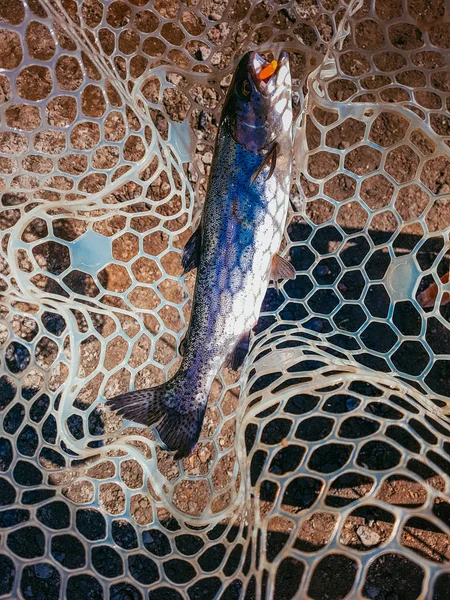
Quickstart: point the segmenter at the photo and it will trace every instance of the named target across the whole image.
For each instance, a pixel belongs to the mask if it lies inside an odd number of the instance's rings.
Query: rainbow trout
[[[251,329],[256,323],[269,281],[296,277],[292,264],[278,254],[287,216],[291,172],[292,130],[291,84],[288,53],[283,52],[278,60],[269,64],[254,51],[241,58],[225,101],[218,132],[208,189],[200,225],[187,243],[182,256],[184,272],[198,268],[190,324],[180,349],[183,357],[179,370],[167,383],[156,387],[122,394],[108,401],[107,405],[127,419],[149,426],[155,424],[161,440],[179,458],[189,455],[199,438],[212,382],[224,363],[236,370],[243,364],[249,345]]]

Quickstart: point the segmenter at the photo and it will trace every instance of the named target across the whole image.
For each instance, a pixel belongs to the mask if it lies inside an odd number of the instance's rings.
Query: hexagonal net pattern
[[[13,599],[234,599],[449,598],[450,581],[450,377],[449,358],[450,98],[450,9],[444,0],[261,0],[113,0],[10,0],[0,3],[0,311],[0,596]],[[240,375],[224,368],[214,382],[199,444],[189,457],[177,462],[161,448],[153,431],[125,423],[105,408],[104,400],[128,390],[156,386],[174,374],[180,363],[178,347],[189,321],[195,274],[181,275],[181,252],[199,216],[206,189],[221,106],[237,61],[250,48],[275,57],[282,48],[290,52],[296,130],[292,206],[282,250],[296,267],[296,279],[268,291],[249,355]]]

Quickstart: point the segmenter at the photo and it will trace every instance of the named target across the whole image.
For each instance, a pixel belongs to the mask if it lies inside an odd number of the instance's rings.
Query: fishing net
[[[251,0],[139,0],[104,2],[97,0],[9,0],[0,2],[0,168],[1,174],[0,321],[0,596],[7,598],[127,599],[302,598],[449,599],[450,515],[449,329],[450,123],[450,10],[443,0],[382,0],[346,3],[342,0],[255,1]],[[105,400],[125,391],[158,385],[173,375],[180,363],[178,348],[189,320],[195,272],[181,278],[181,252],[201,213],[223,97],[240,56],[251,48],[273,57],[283,48],[290,52],[296,128],[292,205],[282,251],[296,267],[296,279],[268,292],[249,356],[240,375],[224,368],[214,382],[199,444],[190,457],[177,462],[159,446],[154,432],[125,423],[104,407]]]

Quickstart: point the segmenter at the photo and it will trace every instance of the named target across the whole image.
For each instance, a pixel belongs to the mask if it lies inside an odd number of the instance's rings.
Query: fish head
[[[247,52],[239,62],[225,102],[222,119],[226,119],[231,130],[234,140],[247,150],[257,152],[265,148],[271,143],[288,134],[291,135],[292,123],[291,80],[289,64],[289,55],[285,52],[281,53],[278,61],[272,63],[274,70],[270,69],[270,64],[256,52]],[[260,79],[264,73],[268,73],[267,77]]]

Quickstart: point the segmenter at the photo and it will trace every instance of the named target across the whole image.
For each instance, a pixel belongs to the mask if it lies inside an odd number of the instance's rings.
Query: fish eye
[[[241,91],[243,95],[247,97],[251,94],[252,90],[251,86],[248,80],[246,79],[242,82],[241,87]]]

